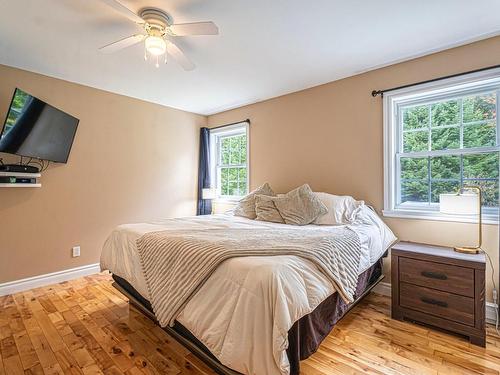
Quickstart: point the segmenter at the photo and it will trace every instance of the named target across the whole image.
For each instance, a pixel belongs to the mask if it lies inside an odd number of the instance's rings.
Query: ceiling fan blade
[[[135,13],[119,2],[120,1],[114,0],[100,0],[104,3],[113,8],[124,16],[135,22],[139,24],[144,24],[145,22],[144,20]]]
[[[202,22],[179,24],[170,25],[170,29],[175,36],[179,36],[202,35],[217,35],[219,32],[217,25],[210,21],[211,22]]]
[[[182,50],[180,50],[178,46],[170,41],[167,41],[167,53],[173,57],[182,67],[184,70],[189,71],[193,70],[195,67],[194,63],[189,60]]]
[[[102,52],[105,53],[112,53],[125,48],[129,47],[142,41],[146,38],[146,35],[139,34],[135,34],[137,35],[130,36],[104,46],[98,49]]]

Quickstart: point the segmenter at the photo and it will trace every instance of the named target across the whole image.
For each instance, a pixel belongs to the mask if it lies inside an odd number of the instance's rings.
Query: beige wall
[[[285,192],[305,182],[309,183],[314,190],[349,195],[365,200],[379,209],[383,208],[383,128],[382,101],[380,97],[374,98],[369,95],[373,89],[382,89],[498,64],[500,60],[500,37],[497,37],[369,72],[306,90],[214,115],[209,117],[209,127],[250,118],[250,183],[253,188],[268,181],[276,191]],[[475,226],[468,224],[403,219],[387,219],[386,221],[400,239],[447,245],[471,243],[475,237]],[[486,225],[484,247],[492,256],[494,264],[498,266],[498,226]],[[491,293],[491,281],[488,277],[488,288]]]
[[[4,119],[14,88],[18,87],[79,118],[80,122],[68,164],[54,164],[41,176],[42,188],[0,188],[0,283],[98,262],[103,242],[114,226],[122,223],[139,222],[155,218],[195,214],[196,183],[198,160],[198,128],[206,124],[206,117],[164,107],[0,65],[0,122]],[[71,246],[81,245],[81,258],[71,258]]]

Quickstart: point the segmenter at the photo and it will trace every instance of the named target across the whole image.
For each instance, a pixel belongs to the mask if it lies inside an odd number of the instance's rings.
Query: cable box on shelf
[[[36,178],[22,177],[15,177],[5,176],[7,177],[0,176],[0,183],[22,183],[26,184],[31,183],[36,183]]]
[[[3,164],[5,165],[0,165],[0,172],[4,172],[25,173],[37,173],[39,172],[39,168],[35,166],[28,165],[12,164]]]
[[[0,171],[0,188],[10,187],[21,188],[19,187],[38,188],[42,186],[37,180],[41,177],[41,173],[30,173],[10,172]]]

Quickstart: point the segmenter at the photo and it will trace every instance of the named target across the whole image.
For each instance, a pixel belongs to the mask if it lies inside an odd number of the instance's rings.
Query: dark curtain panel
[[[202,188],[210,188],[210,132],[209,128],[204,127],[200,129],[200,141],[199,162],[198,185],[198,192],[197,215],[204,215],[211,214],[212,208],[212,204],[211,200],[202,200]]]

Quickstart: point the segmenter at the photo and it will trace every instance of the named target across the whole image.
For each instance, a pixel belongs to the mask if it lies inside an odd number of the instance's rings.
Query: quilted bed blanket
[[[221,263],[228,259],[238,257],[292,255],[312,262],[330,281],[341,297],[347,302],[352,302],[357,281],[361,255],[361,246],[359,237],[353,230],[347,227],[310,231],[299,231],[295,228],[280,228],[215,228],[208,230],[191,230],[163,231],[146,233],[137,240],[137,247],[150,295],[150,302],[161,326],[172,325],[183,308]]]

